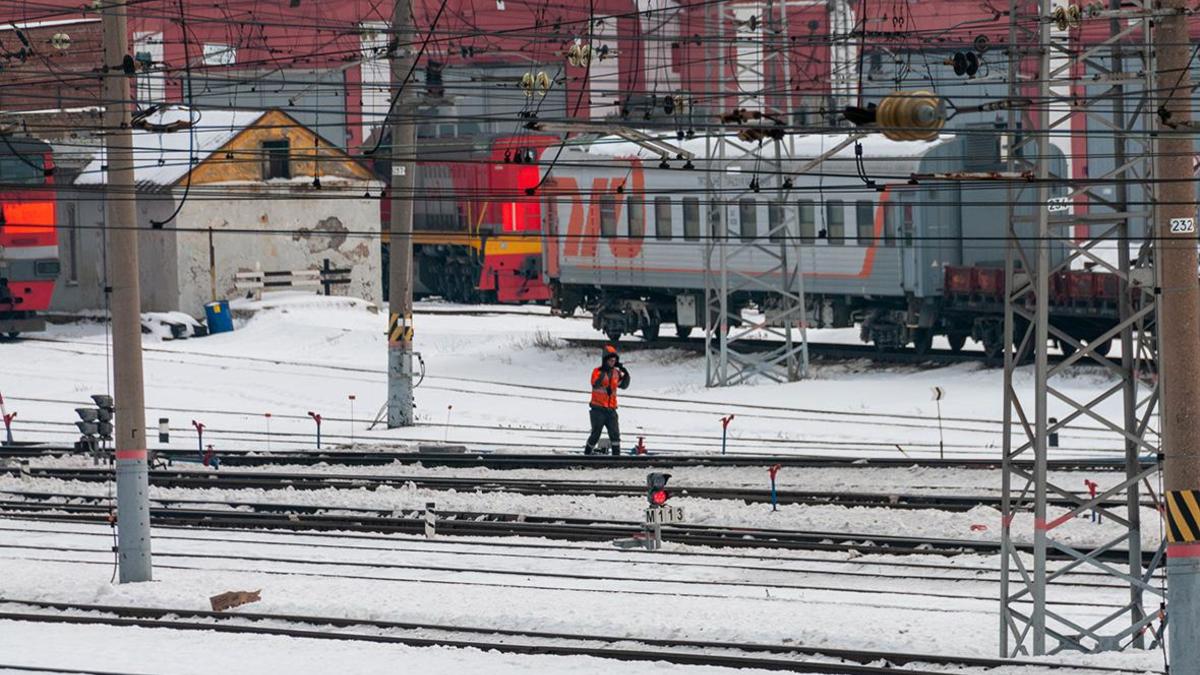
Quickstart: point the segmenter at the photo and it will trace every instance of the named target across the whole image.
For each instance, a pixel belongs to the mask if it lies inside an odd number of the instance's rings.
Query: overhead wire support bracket
[[[697,156],[692,152],[660,138],[637,129],[622,125],[567,122],[547,122],[535,121],[527,124],[526,128],[530,130],[557,133],[595,133],[616,136],[636,144],[666,159],[693,159]]]

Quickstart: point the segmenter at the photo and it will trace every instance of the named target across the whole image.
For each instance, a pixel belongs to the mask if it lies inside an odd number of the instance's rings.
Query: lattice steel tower
[[[707,134],[708,227],[705,250],[706,380],[707,386],[730,386],[760,375],[776,381],[796,381],[807,374],[808,362],[804,284],[798,245],[798,213],[790,201],[792,183],[785,172],[786,163],[794,157],[788,115],[787,5],[781,0],[767,0],[760,4],[712,3],[708,11],[707,108],[722,122]],[[759,233],[756,195],[767,196],[767,236]],[[751,337],[778,340],[777,345],[764,352],[746,349]],[[743,313],[752,298],[757,313]]]
[[[1004,655],[1055,653],[1064,650],[1098,651],[1145,645],[1163,595],[1154,580],[1163,558],[1163,548],[1146,557],[1142,549],[1143,485],[1152,500],[1159,470],[1158,413],[1161,398],[1154,326],[1157,316],[1154,240],[1146,224],[1154,222],[1154,56],[1150,41],[1154,6],[1150,0],[1130,0],[1072,6],[1045,0],[1010,0],[1009,111],[1005,138],[1010,184],[1007,226],[1003,476],[1000,652]],[[1123,479],[1104,486],[1091,498],[1081,484],[1057,484],[1047,470],[1052,437],[1111,449],[1124,469]],[[1055,319],[1071,312],[1065,272],[1077,262],[1117,276],[1118,324],[1103,330]],[[1085,181],[1072,182],[1052,141],[1072,134],[1072,121],[1094,124],[1114,143],[1111,169],[1092,171]],[[1128,588],[1127,600],[1115,607],[1087,606],[1064,588],[1073,573],[1086,571]],[[1119,531],[1095,545],[1072,544],[1059,529],[1074,518],[1094,512]],[[1067,391],[1073,367],[1087,360],[1099,365],[1111,380],[1085,401]],[[1048,352],[1053,342],[1067,356],[1052,364]],[[1109,343],[1119,344],[1120,356],[1107,357]]]

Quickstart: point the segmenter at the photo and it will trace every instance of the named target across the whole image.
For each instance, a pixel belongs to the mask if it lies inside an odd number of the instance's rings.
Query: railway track
[[[379,556],[399,553],[419,555],[451,554],[457,565],[474,558],[484,562],[486,568],[457,567],[451,571],[510,574],[514,568],[504,566],[506,562],[519,561],[518,573],[543,576],[532,564],[568,563],[582,570],[628,561],[643,570],[648,566],[676,576],[682,571],[704,570],[704,577],[684,580],[672,575],[670,584],[751,586],[760,589],[761,583],[713,579],[712,573],[777,574],[829,577],[839,581],[838,586],[825,586],[772,583],[772,587],[871,594],[876,591],[840,581],[845,579],[948,583],[963,582],[1000,584],[1000,570],[996,566],[932,560],[927,557],[845,558],[808,555],[738,553],[726,550],[659,550],[653,554],[630,557],[612,547],[561,543],[538,543],[471,539],[400,540],[380,535],[348,535],[336,533],[289,533],[303,536],[303,541],[292,541],[273,532],[261,537],[226,538],[227,530],[211,530],[212,537],[200,536],[195,530],[162,528],[154,534],[154,541],[170,545],[223,544],[243,546],[268,545],[273,548],[305,548],[302,559],[168,552],[156,544],[156,556],[179,558],[225,558],[255,562],[293,562],[343,566],[386,567]],[[18,550],[108,553],[110,532],[101,527],[85,531],[23,526],[17,520],[11,525],[0,525],[0,532],[102,538],[104,546],[91,549],[24,542],[0,544],[0,548]],[[1125,590],[1125,586],[1094,581],[1106,576],[1089,570],[1074,569],[1064,574],[1062,585],[1094,590]],[[575,579],[657,583],[661,576],[642,572],[632,576],[618,577],[609,572],[600,575],[568,574]],[[319,550],[366,556],[365,561],[331,560],[322,555],[315,562],[310,553]],[[892,585],[887,593],[946,597],[947,593],[929,593]],[[401,565],[406,569],[434,569],[445,572],[447,568],[425,565]],[[960,599],[981,599],[975,589]]]
[[[222,613],[190,609],[51,602],[0,597],[0,620],[81,625],[96,625],[280,636],[308,639],[354,641],[422,647],[471,648],[509,654],[589,656],[627,662],[659,661],[682,665],[696,665],[835,675],[937,675],[949,667],[991,669],[1006,666],[1036,666],[1062,672],[1131,674],[1144,671],[1057,663],[812,647],[784,644],[735,643],[707,641],[536,631],[305,615],[277,614],[240,611]],[[908,666],[937,666],[936,672]]]
[[[266,452],[262,450],[221,450],[219,456],[222,466],[251,466],[332,464],[349,466],[416,465],[431,467],[464,467],[498,469],[653,468],[688,467],[768,467],[778,464],[785,468],[872,468],[905,467],[977,469],[997,469],[1001,467],[1000,459],[948,459],[893,457],[861,457],[839,458],[799,455],[747,454],[705,454],[661,453],[633,456],[585,456],[580,453],[543,453],[478,451],[456,452],[411,452],[330,450]],[[0,446],[0,461],[69,456],[79,453],[69,446],[38,445],[19,447]],[[1093,459],[1051,459],[1047,465],[1050,470],[1124,470],[1124,461]],[[164,461],[195,461],[199,454],[194,450],[160,449],[153,452]],[[1018,466],[1031,466],[1032,462],[1016,462]]]
[[[360,489],[374,490],[383,487],[478,493],[502,493],[528,495],[563,495],[613,497],[637,497],[645,495],[645,486],[591,481],[552,479],[519,479],[484,477],[348,475],[322,475],[309,473],[213,472],[156,470],[150,473],[150,484],[161,488],[289,490]],[[783,505],[866,507],[905,509],[932,509],[957,512],[965,512],[981,506],[1000,509],[1002,500],[998,496],[922,494],[779,490],[776,494],[777,503]],[[763,489],[676,485],[671,486],[671,493],[677,496],[716,500],[732,500],[752,504],[772,503],[771,492]],[[114,479],[110,469],[63,469],[39,468],[28,471],[30,477],[86,482],[107,482]],[[29,498],[59,496],[48,493],[5,490],[0,493],[19,494]],[[1066,499],[1049,499],[1050,506],[1073,509],[1077,503]],[[1103,505],[1116,508],[1125,503],[1114,500]],[[1146,508],[1154,508],[1154,503],[1145,503]]]
[[[406,508],[369,508],[164,498],[151,498],[150,516],[153,526],[364,532],[392,534],[422,534],[425,530],[424,509]],[[699,546],[847,552],[890,555],[957,555],[969,553],[992,555],[999,553],[1000,542],[837,532],[826,532],[676,523],[662,526],[662,539],[667,542]],[[437,510],[437,530],[439,534],[469,537],[537,537],[575,541],[607,541],[641,535],[642,523],[631,521],[499,513]],[[102,496],[54,495],[59,501],[0,500],[0,515],[20,519],[72,522],[110,522],[113,510]],[[1099,555],[1100,559],[1127,563],[1128,552],[1112,548]],[[1147,564],[1153,559],[1155,551],[1145,551],[1143,557]],[[1032,546],[1018,544],[1015,548],[1032,552]],[[201,509],[195,505],[221,506],[225,508]],[[1068,559],[1053,552],[1050,559]]]

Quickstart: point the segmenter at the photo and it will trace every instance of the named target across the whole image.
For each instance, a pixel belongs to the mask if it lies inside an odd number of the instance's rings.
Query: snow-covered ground
[[[103,526],[36,522],[0,519],[0,598],[197,609],[220,591],[263,589],[263,600],[248,611],[614,635],[810,645],[992,657],[998,650],[997,558],[982,556],[892,558],[745,550],[722,551],[673,546],[658,554],[531,539],[425,541],[411,537],[155,529],[155,583],[112,585],[111,531]],[[206,424],[205,441],[220,449],[301,450],[315,447],[311,411],[322,414],[325,443],[394,448],[448,442],[494,451],[579,452],[587,430],[587,378],[599,354],[564,343],[562,337],[597,338],[588,320],[556,318],[536,309],[418,307],[416,342],[426,373],[417,393],[419,425],[403,430],[368,429],[386,397],[384,315],[358,301],[282,294],[239,308],[251,314],[232,333],[167,343],[145,336],[146,398],[151,429],[160,417],[171,418],[171,448],[196,448],[192,419]],[[705,389],[703,356],[676,350],[628,351],[623,358],[634,378],[622,400],[621,420],[627,448],[641,435],[652,452],[720,453],[720,416],[733,413],[729,452],[847,457],[933,457],[943,437],[947,456],[997,458],[1001,441],[1001,371],[973,364],[941,368],[883,367],[864,362],[817,364],[806,382]],[[127,628],[0,621],[0,665],[129,672],[381,672],[403,662],[405,672],[713,672],[717,669],[662,664],[620,664],[586,657],[522,656],[465,650]],[[74,441],[74,409],[111,387],[105,326],[80,322],[0,347],[0,385],[18,440]],[[957,513],[860,508],[751,505],[679,496],[674,499],[695,523],[852,533],[995,539],[999,516],[993,508]],[[240,491],[153,488],[153,496],[349,507],[411,508],[435,500],[441,508],[635,520],[644,502],[633,497],[543,496],[422,490],[410,486],[372,490]],[[988,470],[851,468],[783,469],[780,489],[996,495],[1000,473]],[[272,467],[295,472],[531,477],[536,471],[397,467]],[[674,469],[674,485],[767,487],[761,468]],[[1113,457],[1120,447],[1093,427],[1063,432],[1057,456]],[[1087,586],[1054,597],[1085,617],[1101,617],[1128,592]],[[0,490],[104,494],[104,485],[4,476]],[[1068,395],[1084,401],[1113,383],[1097,369],[1081,369],[1058,385]],[[1159,653],[1134,652],[1060,659],[1161,671]],[[643,471],[614,469],[564,472],[554,477],[634,484],[644,480]],[[1069,541],[1095,541],[1113,530],[1080,519],[1059,529]],[[1083,477],[1109,484],[1114,474],[1085,472],[1055,474],[1069,489],[1082,489]],[[813,331],[813,341],[854,341],[852,331]],[[940,433],[930,387],[945,388]],[[1032,675],[1048,671],[1034,667],[990,672]],[[1157,545],[1157,528],[1146,526],[1143,544]],[[46,466],[78,466],[79,459],[39,461]],[[1032,523],[1018,518],[1013,529],[1031,532]],[[1016,385],[1028,388],[1031,374],[1023,372]]]
[[[282,294],[244,310],[258,310],[232,333],[172,342],[147,341],[145,355],[147,412],[152,428],[161,416],[171,419],[172,447],[195,448],[192,419],[206,424],[205,440],[221,448],[302,449],[315,447],[315,427],[308,411],[322,414],[325,444],[451,442],[498,450],[579,451],[586,435],[588,378],[599,354],[564,343],[559,337],[597,337],[588,320],[499,312],[465,316],[451,314],[440,304],[416,318],[416,346],[425,364],[425,378],[416,392],[418,426],[400,431],[368,430],[386,399],[385,317],[363,302],[318,296]],[[632,372],[632,387],[622,394],[622,432],[626,447],[643,435],[650,451],[720,452],[720,417],[737,415],[729,430],[728,452],[846,456],[932,457],[938,454],[939,430],[931,386],[944,387],[942,434],[947,456],[996,458],[1001,441],[1001,371],[974,363],[934,369],[855,362],[814,365],[811,380],[787,384],[761,383],[726,389],[706,389],[703,356],[675,350],[629,352],[622,358]],[[19,440],[74,440],[73,408],[87,402],[87,394],[109,390],[107,333],[101,324],[54,326],[48,334],[0,346],[6,369],[0,377],[0,393],[19,414],[14,431]],[[1062,433],[1057,456],[1116,456],[1120,440],[1089,423]],[[1101,371],[1089,367],[1058,387],[1080,400],[1110,382]],[[851,341],[853,330],[812,331],[813,341]],[[1016,386],[1029,386],[1028,372]]]
[[[716,555],[669,544],[666,553],[629,552],[596,545],[530,540],[473,542],[462,538],[434,542],[398,536],[284,534],[163,529],[155,531],[156,581],[147,584],[111,585],[113,560],[108,527],[5,520],[0,523],[0,571],[6,601],[51,601],[206,610],[208,597],[226,590],[262,590],[262,601],[244,608],[251,612],[364,619],[614,636],[787,644],[992,657],[996,650],[997,577],[994,559],[975,556],[912,558],[873,556],[852,559],[836,554],[793,554],[748,550]],[[79,659],[50,648],[50,640],[17,640],[42,628],[0,622],[0,655],[20,654],[26,662],[79,667]],[[58,627],[47,634],[84,649],[94,641],[151,639],[138,631]],[[1081,588],[1059,601],[1087,604],[1086,615],[1097,619],[1122,598],[1122,591]],[[247,646],[235,639],[228,654],[213,655],[213,671],[152,660],[144,672],[263,672],[244,665],[217,671]],[[1156,665],[1154,652],[1085,657],[1073,654],[1060,660],[1151,670]],[[474,654],[423,653],[414,672],[447,672],[461,663],[474,663]],[[501,659],[495,667],[547,672],[569,665],[537,660],[514,663]],[[102,649],[89,653],[88,667],[101,670],[124,664],[119,655]],[[377,647],[363,646],[356,653],[334,650],[355,662],[385,657]],[[278,650],[291,651],[288,640],[263,643],[259,662]],[[179,658],[197,650],[164,630],[169,645],[181,644]],[[299,672],[329,672],[316,663],[295,662]],[[568,666],[581,672],[594,672],[585,662]],[[1042,668],[1011,669],[1011,673],[1035,674]],[[215,652],[210,639],[191,638]],[[281,654],[282,663],[293,663],[294,654]]]

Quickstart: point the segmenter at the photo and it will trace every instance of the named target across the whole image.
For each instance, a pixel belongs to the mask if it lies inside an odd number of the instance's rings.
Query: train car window
[[[747,198],[739,200],[740,239],[745,242],[754,241],[757,237],[757,200]]]
[[[616,201],[613,195],[603,195],[599,197],[600,203],[600,217],[601,237],[611,238],[617,235]]]
[[[645,234],[645,200],[631,196],[626,198],[626,206],[628,217],[629,237],[640,239],[644,238]]]
[[[682,200],[683,212],[684,239],[690,241],[698,241],[700,238],[701,220],[699,198],[687,197]]]
[[[816,238],[815,205],[813,200],[800,200],[798,203],[798,216],[799,234],[801,243],[805,243],[810,244],[815,242]]]
[[[874,203],[868,200],[859,200],[855,202],[857,237],[858,244],[867,246],[875,244],[874,237]]]
[[[672,212],[671,203],[669,198],[660,196],[655,198],[655,237],[659,240],[670,240],[672,236]]]
[[[883,246],[894,247],[896,243],[897,216],[899,205],[895,204],[887,204],[884,210],[884,230],[883,235],[884,237]]]
[[[841,200],[830,200],[826,202],[826,234],[829,245],[844,245],[846,241],[845,232],[845,203]]]
[[[914,218],[913,205],[907,203],[903,205],[903,219],[902,221],[904,245],[910,247],[913,245],[913,228]]]
[[[784,223],[784,208],[782,202],[776,201],[772,201],[768,203],[768,215],[769,239],[773,242],[780,243],[786,238],[787,233],[783,227]]]

